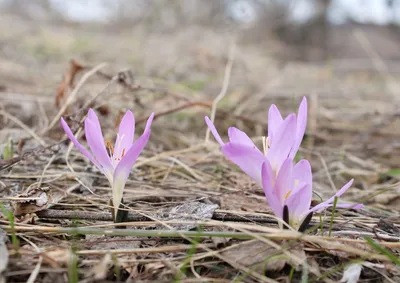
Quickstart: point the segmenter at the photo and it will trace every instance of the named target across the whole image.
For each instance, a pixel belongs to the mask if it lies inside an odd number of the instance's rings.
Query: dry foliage
[[[400,282],[400,272],[394,261],[400,254],[399,182],[400,178],[400,160],[399,101],[394,94],[398,73],[381,70],[344,70],[334,64],[287,62],[284,67],[267,54],[258,55],[251,47],[237,43],[231,74],[227,79],[225,68],[229,61],[229,38],[206,31],[191,30],[173,35],[142,38],[144,42],[134,45],[144,56],[132,58],[119,50],[128,43],[113,34],[93,32],[85,35],[91,40],[104,43],[78,54],[94,65],[73,60],[61,84],[59,79],[67,68],[64,62],[76,54],[63,54],[62,60],[39,61],[45,68],[41,74],[33,73],[26,56],[12,65],[9,59],[0,59],[18,70],[6,72],[11,79],[0,82],[6,88],[0,92],[0,142],[2,155],[10,137],[14,152],[0,163],[0,180],[1,196],[6,210],[15,212],[14,222],[3,210],[0,228],[6,231],[11,241],[0,239],[2,253],[0,259],[0,283],[5,277],[8,282],[74,282],[75,277],[81,282],[320,282]],[[357,181],[344,197],[347,201],[362,202],[367,206],[360,211],[337,211],[331,223],[331,211],[313,217],[309,231],[305,234],[279,229],[260,189],[240,170],[224,158],[213,139],[204,144],[206,130],[203,117],[209,113],[218,92],[223,97],[217,106],[216,125],[222,134],[232,125],[239,127],[260,142],[266,128],[267,109],[272,102],[286,113],[294,111],[302,95],[307,95],[310,103],[309,125],[300,155],[310,159],[314,173],[315,203],[329,196],[351,177]],[[110,222],[109,203],[111,192],[106,178],[75,149],[71,151],[56,117],[64,116],[75,132],[81,130],[83,119],[89,105],[100,113],[105,139],[112,140],[121,114],[127,109],[133,110],[139,129],[152,111],[156,113],[150,142],[136,164],[124,192],[124,203],[132,220],[118,226]],[[54,27],[47,32],[60,35],[64,30]],[[365,60],[381,60],[370,54]],[[367,242],[365,236],[374,241],[378,247]],[[21,45],[16,44],[14,52],[20,52]],[[133,67],[131,72],[125,71],[126,64]],[[224,76],[227,88],[221,92]],[[65,35],[60,37],[61,42],[70,40]],[[67,99],[72,107],[67,109],[65,103]],[[101,61],[111,62],[106,67]]]

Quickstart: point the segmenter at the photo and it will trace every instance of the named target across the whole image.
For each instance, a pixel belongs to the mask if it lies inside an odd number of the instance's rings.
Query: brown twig
[[[36,212],[37,216],[41,218],[52,219],[76,219],[98,221],[113,221],[112,213],[104,212],[92,212],[78,211],[64,210],[49,209]],[[238,222],[244,222],[267,223],[277,223],[277,221],[272,218],[263,216],[247,215],[242,216],[232,213],[215,211],[212,217],[213,220],[225,221]],[[126,221],[134,222],[147,221],[152,221],[152,219],[135,213],[129,212],[126,218]]]

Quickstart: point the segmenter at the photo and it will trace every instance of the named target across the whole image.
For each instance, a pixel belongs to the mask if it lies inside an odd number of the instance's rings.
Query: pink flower
[[[106,147],[98,118],[93,110],[90,109],[84,123],[85,136],[91,152],[88,151],[85,147],[80,144],[63,118],[61,118],[61,124],[66,134],[79,151],[91,161],[107,178],[112,188],[112,194],[115,216],[121,203],[123,191],[131,170],[138,157],[149,140],[151,130],[150,127],[154,116],[154,112],[147,121],[143,134],[134,143],[135,122],[134,117],[131,111],[127,111],[121,121],[115,143],[113,148],[109,141]]]
[[[307,121],[307,99],[304,97],[299,107],[297,118],[293,112],[284,119],[276,106],[272,105],[269,110],[268,119],[268,137],[264,141],[264,152],[260,151],[249,137],[243,132],[236,128],[232,127],[228,128],[229,143],[224,143],[212,122],[208,117],[204,117],[207,125],[217,141],[221,145],[221,149],[225,156],[238,166],[248,175],[255,180],[260,187],[262,186],[261,175],[261,167],[264,161],[268,160],[274,172],[277,173],[285,159],[290,158],[294,158],[299,148],[305,132]]]
[[[334,198],[339,197],[349,189],[353,182],[353,179],[343,186],[334,196],[327,200],[310,209],[312,197],[312,173],[310,163],[306,160],[301,160],[294,166],[292,158],[287,158],[283,163],[276,177],[268,160],[262,164],[262,179],[263,189],[269,205],[276,216],[282,219],[288,224],[294,228],[304,231],[310,220],[313,212],[319,212],[329,207],[333,206]],[[359,209],[364,206],[361,204],[337,204],[336,208],[346,208]]]

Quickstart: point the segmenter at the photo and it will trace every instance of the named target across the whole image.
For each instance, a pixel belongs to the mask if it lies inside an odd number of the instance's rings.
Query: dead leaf
[[[102,260],[89,271],[89,276],[91,277],[92,275],[94,279],[97,280],[102,280],[106,278],[109,270],[114,264],[112,257],[110,253],[107,253]]]
[[[171,208],[163,209],[161,212],[157,213],[157,217],[161,220],[173,220],[190,221],[197,220],[202,221],[207,219],[211,219],[213,215],[215,210],[220,207],[216,204],[208,204],[196,201],[187,202],[177,206]],[[195,224],[171,224],[175,229],[182,230],[190,230],[199,226]],[[162,225],[161,224],[157,229],[170,229]]]
[[[358,263],[353,263],[355,264],[351,264],[345,268],[342,279],[338,282],[349,283],[357,283],[359,279],[362,269],[362,264]]]
[[[59,109],[64,102],[66,101],[67,97],[67,93],[68,89],[72,89],[74,86],[74,81],[75,77],[78,73],[84,69],[84,66],[75,60],[73,58],[70,62],[68,71],[64,74],[64,78],[60,84],[57,88],[56,93],[56,107]]]
[[[14,209],[14,213],[16,216],[21,215],[32,213],[46,209],[59,202],[63,198],[65,197],[65,194],[59,190],[46,188],[30,188],[25,192],[21,194],[16,196],[16,198],[20,198],[22,200],[16,200],[13,204]]]
[[[7,240],[8,242],[7,234],[4,230],[0,229],[0,283],[6,282],[6,280],[3,274],[3,272],[7,269],[8,261],[8,250],[6,244]]]
[[[281,255],[281,252],[278,251],[273,247],[264,242],[256,240],[251,240],[239,244],[232,248],[222,252],[221,255],[230,260],[237,263],[256,271],[260,273],[264,273],[266,271],[278,271],[282,270],[286,263],[285,259],[275,257]]]
[[[216,237],[211,237],[211,239],[214,244],[216,248],[220,248],[221,246],[225,246],[231,239],[232,238]],[[223,232],[224,230],[224,228],[220,227],[215,227],[214,226],[213,231],[219,232],[217,231]]]
[[[65,266],[69,264],[75,256],[71,251],[70,249],[64,248],[57,248],[53,249],[45,250],[44,255],[45,255],[43,260],[55,268],[62,266]]]

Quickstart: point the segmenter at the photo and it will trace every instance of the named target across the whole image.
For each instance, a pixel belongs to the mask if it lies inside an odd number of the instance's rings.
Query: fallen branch
[[[113,221],[112,214],[107,212],[92,212],[78,211],[66,210],[47,209],[35,213],[39,218],[50,219],[76,219],[98,221]],[[215,211],[212,217],[213,220],[239,222],[269,223],[274,224],[278,222],[272,218],[263,216],[247,215],[242,216],[232,213]],[[136,222],[145,221],[152,221],[152,219],[135,213],[129,212],[126,218],[126,221]]]

